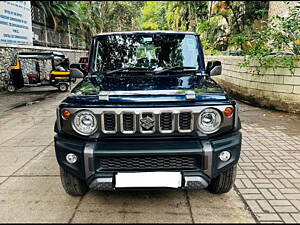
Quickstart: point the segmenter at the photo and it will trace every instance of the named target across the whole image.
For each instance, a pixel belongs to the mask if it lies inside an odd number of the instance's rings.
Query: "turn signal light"
[[[229,107],[227,107],[226,109],[225,107],[224,114],[225,116],[229,118],[233,115],[233,110],[234,112],[233,108]]]
[[[62,113],[62,118],[65,120],[69,120],[71,117],[71,112],[68,110],[63,110]]]

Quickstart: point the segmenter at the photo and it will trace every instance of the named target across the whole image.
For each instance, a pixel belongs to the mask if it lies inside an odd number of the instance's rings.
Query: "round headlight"
[[[198,121],[198,126],[201,131],[206,134],[208,134],[216,132],[220,127],[222,120],[220,113],[215,109],[211,108],[207,108],[209,109],[205,109],[200,113]]]
[[[92,112],[85,110],[83,111],[81,111],[75,114],[73,121],[73,129],[78,133],[82,135],[90,135],[94,133],[96,131],[97,127],[97,120],[95,116]]]

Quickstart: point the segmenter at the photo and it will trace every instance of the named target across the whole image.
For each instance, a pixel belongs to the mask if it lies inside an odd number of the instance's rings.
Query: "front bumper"
[[[238,131],[232,133],[206,140],[195,139],[178,139],[162,140],[158,139],[127,141],[129,140],[122,140],[95,142],[84,141],[58,135],[55,136],[55,148],[57,160],[60,166],[81,179],[85,180],[91,189],[104,190],[108,190],[115,189],[115,175],[119,172],[132,172],[179,171],[182,175],[182,188],[193,189],[205,188],[209,184],[211,180],[237,163],[239,159],[241,147],[241,133]],[[77,155],[78,159],[76,163],[70,165],[66,160],[67,153],[73,153]],[[231,158],[226,162],[221,161],[218,156],[224,150],[231,152]]]

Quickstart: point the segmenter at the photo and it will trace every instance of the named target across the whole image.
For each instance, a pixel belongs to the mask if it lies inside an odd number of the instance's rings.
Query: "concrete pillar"
[[[48,44],[47,31],[46,18],[46,14],[44,13],[43,12],[44,16],[44,22],[45,36],[45,45],[47,48]]]
[[[70,28],[69,21],[68,24],[68,30],[69,44],[69,45],[70,50],[72,46],[71,39]]]

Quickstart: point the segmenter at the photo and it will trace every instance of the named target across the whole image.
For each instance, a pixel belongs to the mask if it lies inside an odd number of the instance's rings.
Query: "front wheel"
[[[219,194],[226,193],[230,191],[235,181],[237,168],[236,169],[236,165],[234,166],[228,170],[222,173],[217,177],[213,179],[212,180],[208,187],[207,186],[208,191],[214,194]]]
[[[64,92],[66,92],[68,89],[68,84],[64,83],[60,83],[58,87],[59,91]]]
[[[11,93],[15,92],[16,91],[16,87],[14,85],[10,84],[7,86],[7,91]]]
[[[62,185],[64,189],[69,195],[76,196],[83,196],[89,189],[88,185],[82,180],[76,177],[70,173],[65,170],[64,168],[60,167],[60,174]]]

